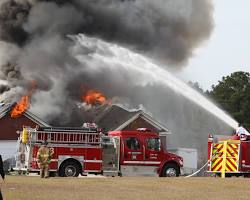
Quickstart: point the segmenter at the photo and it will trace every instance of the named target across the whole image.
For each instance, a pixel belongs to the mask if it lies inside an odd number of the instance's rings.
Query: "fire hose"
[[[210,158],[202,167],[192,174],[189,175],[184,177],[184,178],[188,178],[194,176],[200,172],[201,170],[205,168],[212,159],[217,157],[218,156],[214,156]],[[226,153],[224,153],[223,158],[225,164],[226,157]]]
[[[210,160],[208,160],[202,167],[192,174],[189,175],[184,177],[184,178],[188,178],[196,175],[197,174],[203,169],[207,166]]]

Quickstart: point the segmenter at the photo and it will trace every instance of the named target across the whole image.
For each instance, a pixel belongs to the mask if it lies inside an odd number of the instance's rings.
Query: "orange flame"
[[[21,98],[17,103],[12,110],[11,115],[12,118],[16,118],[20,116],[28,109],[29,109],[30,105],[30,101],[29,100],[32,94],[37,86],[37,85],[36,81],[32,80],[34,81],[31,81],[31,88],[28,92],[27,95],[21,97]]]
[[[11,117],[14,118],[16,118],[22,115],[30,106],[29,100],[29,96],[23,96],[17,103],[13,109],[11,113]]]
[[[82,98],[84,102],[86,102],[87,105],[91,105],[104,104],[106,101],[106,97],[100,92],[94,90],[91,90],[87,91],[85,95],[84,94]]]

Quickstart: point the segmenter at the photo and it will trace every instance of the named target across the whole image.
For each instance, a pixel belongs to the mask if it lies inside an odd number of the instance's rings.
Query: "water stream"
[[[109,43],[97,38],[90,38],[85,35],[81,34],[77,36],[69,36],[76,41],[76,45],[72,51],[76,51],[80,49],[88,56],[88,60],[80,54],[76,55],[77,59],[81,62],[85,62],[85,63],[90,61],[95,63],[95,65],[92,64],[89,70],[95,71],[96,70],[102,70],[102,68],[110,68],[110,72],[114,71],[119,73],[119,71],[125,71],[132,75],[127,75],[134,80],[135,85],[145,86],[148,84],[162,84],[170,88],[176,92],[182,95],[204,109],[212,114],[233,128],[236,128],[238,124],[234,119],[198,92],[177,78],[169,72],[163,67],[156,64],[150,59],[144,56],[134,52],[126,48],[122,47],[118,45]]]

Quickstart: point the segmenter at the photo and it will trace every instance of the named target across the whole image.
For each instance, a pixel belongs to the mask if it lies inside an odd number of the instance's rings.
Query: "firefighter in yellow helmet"
[[[53,154],[53,152],[47,147],[48,143],[49,142],[45,141],[41,144],[41,146],[38,151],[37,154],[37,159],[38,165],[40,169],[40,177],[43,178],[48,178],[49,176],[49,165],[51,161],[51,158]]]

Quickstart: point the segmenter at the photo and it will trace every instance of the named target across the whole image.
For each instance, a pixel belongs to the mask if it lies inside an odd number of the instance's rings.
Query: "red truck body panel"
[[[248,139],[245,141],[242,140],[241,142],[240,159],[240,168],[239,168],[241,172],[246,172],[250,173],[250,138],[248,135]]]
[[[101,172],[102,168],[102,163],[100,162],[102,159],[102,152],[101,148],[97,148],[73,147],[75,148],[69,147],[64,147],[56,146],[52,147],[49,148],[52,148],[54,152],[50,165],[50,170],[58,171],[59,167],[58,161],[60,156],[78,157],[83,156],[85,160],[81,163],[83,167],[82,171],[95,172]],[[36,158],[37,153],[40,146],[41,145],[34,145],[33,149],[32,154],[33,159],[31,163],[31,167],[30,171],[39,170],[39,169]]]

